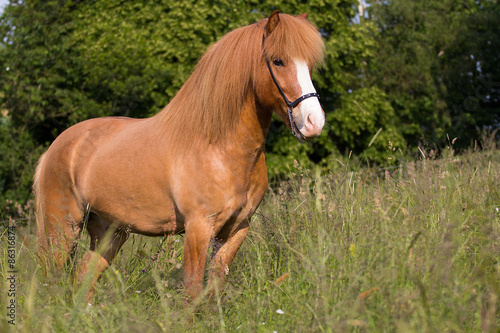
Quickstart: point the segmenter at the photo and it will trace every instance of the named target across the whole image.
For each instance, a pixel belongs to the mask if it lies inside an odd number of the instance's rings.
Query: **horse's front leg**
[[[211,293],[214,293],[216,288],[220,291],[221,286],[229,272],[229,268],[237,252],[245,239],[249,229],[249,224],[247,219],[245,219],[234,232],[225,235],[223,234],[217,236],[217,241],[221,242],[216,252],[212,254],[212,258],[209,267],[209,278],[208,283]]]
[[[184,287],[189,296],[194,300],[199,296],[203,289],[203,281],[207,254],[212,235],[212,228],[208,221],[198,220],[192,220],[187,223],[185,231],[184,254]]]

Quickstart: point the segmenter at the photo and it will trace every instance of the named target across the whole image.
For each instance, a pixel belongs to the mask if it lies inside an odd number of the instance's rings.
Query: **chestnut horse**
[[[310,77],[312,67],[323,59],[324,45],[318,31],[306,18],[306,14],[295,17],[275,11],[268,19],[231,31],[205,53],[192,74],[169,104],[155,116],[145,119],[134,119],[122,117],[107,117],[83,121],[64,131],[41,157],[34,178],[34,188],[37,210],[37,229],[40,257],[54,259],[57,268],[63,268],[74,252],[77,238],[85,227],[91,238],[90,250],[85,253],[77,269],[77,276],[80,284],[83,276],[90,276],[93,285],[102,272],[108,268],[114,257],[131,233],[156,236],[185,232],[184,247],[184,288],[193,299],[202,292],[207,253],[212,240],[215,244],[209,267],[209,284],[223,280],[236,253],[248,233],[250,218],[261,202],[267,188],[267,171],[264,153],[265,140],[274,110],[300,141],[318,137],[324,125],[324,114]]]

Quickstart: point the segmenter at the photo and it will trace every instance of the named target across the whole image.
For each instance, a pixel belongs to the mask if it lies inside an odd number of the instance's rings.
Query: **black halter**
[[[293,121],[292,116],[292,112],[294,108],[304,100],[308,98],[315,97],[319,98],[319,94],[315,93],[309,93],[301,96],[292,102],[288,99],[279,84],[275,77],[268,59],[265,57],[266,62],[268,69],[275,84],[287,107],[287,112],[290,123],[290,128],[291,126],[292,133],[297,140],[301,143],[305,142],[305,138],[299,130]],[[265,37],[263,34],[262,41],[262,45],[264,48]]]

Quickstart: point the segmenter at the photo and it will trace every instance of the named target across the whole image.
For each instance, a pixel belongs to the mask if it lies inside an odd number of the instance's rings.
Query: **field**
[[[2,226],[0,271],[2,282],[0,332],[198,332],[203,331],[238,332],[373,332],[384,331],[407,332],[500,332],[500,151],[490,150],[434,160],[428,158],[406,163],[402,167],[384,170],[360,168],[353,172],[348,160],[340,162],[337,171],[320,177],[316,171],[303,169],[299,164],[290,168],[291,180],[272,187],[252,220],[251,232],[235,259],[226,285],[213,300],[204,300],[186,308],[182,285],[183,236],[173,236],[165,239],[134,236],[130,238],[112,266],[98,283],[94,305],[88,306],[81,292],[73,288],[69,274],[65,273],[57,280],[52,276],[46,277],[36,260],[34,224],[16,225],[15,280],[9,280],[9,231]],[[10,299],[15,299],[15,326],[9,324],[8,309]],[[81,240],[79,257],[88,243],[86,233]],[[9,296],[10,281],[16,286],[15,296]]]

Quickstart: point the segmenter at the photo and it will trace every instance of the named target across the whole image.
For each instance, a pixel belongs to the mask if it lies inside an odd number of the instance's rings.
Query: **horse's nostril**
[[[313,138],[318,136],[321,134],[324,124],[324,118],[320,117],[311,112],[306,115],[304,121],[304,127],[302,133],[302,134],[308,138]]]
[[[312,114],[308,114],[306,118],[305,126],[312,129],[316,127],[316,123],[315,125],[314,121],[312,117]]]

